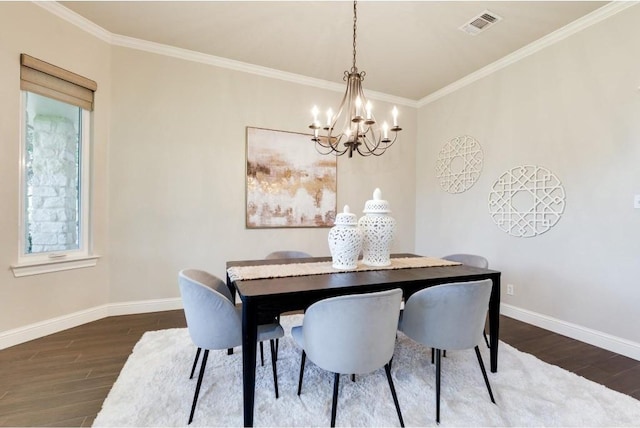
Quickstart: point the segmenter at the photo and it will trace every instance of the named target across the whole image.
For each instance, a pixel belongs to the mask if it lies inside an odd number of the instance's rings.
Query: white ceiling
[[[358,3],[357,40],[357,67],[367,72],[364,85],[367,89],[416,101],[480,69],[603,6],[609,2],[581,1],[362,1]],[[345,1],[74,1],[60,3],[111,33],[149,41],[333,82],[341,82],[343,74],[352,64],[353,3]],[[477,36],[470,36],[457,28],[485,10],[498,14],[504,19]]]

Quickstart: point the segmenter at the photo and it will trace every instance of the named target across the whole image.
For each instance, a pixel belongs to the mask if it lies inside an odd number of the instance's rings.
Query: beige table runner
[[[312,275],[334,273],[396,269],[417,268],[460,265],[461,263],[430,257],[407,257],[403,258],[392,258],[389,266],[380,267],[372,266],[367,266],[360,262],[357,268],[352,270],[333,269],[331,261],[322,262],[294,263],[267,265],[243,266],[231,267],[227,269],[227,273],[232,281],[241,280],[247,280]]]

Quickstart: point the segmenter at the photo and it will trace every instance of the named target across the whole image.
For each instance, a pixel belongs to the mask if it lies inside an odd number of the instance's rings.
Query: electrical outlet
[[[636,208],[636,209],[640,208],[640,195],[635,195],[634,198],[634,208]]]
[[[507,295],[514,295],[514,285],[512,284],[507,284]]]

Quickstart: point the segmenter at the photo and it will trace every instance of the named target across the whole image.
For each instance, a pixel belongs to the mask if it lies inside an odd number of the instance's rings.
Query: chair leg
[[[276,353],[273,339],[271,339],[270,342],[271,357],[274,382],[275,396],[277,400],[279,398],[278,389],[277,373],[276,360]]]
[[[205,349],[201,365],[199,374],[195,391],[188,423],[189,424],[192,422],[196,406],[203,377],[209,353],[209,349]]]
[[[476,355],[482,372],[487,389],[492,403],[496,404],[490,385],[482,358],[478,346],[476,346],[475,349]]]
[[[391,362],[385,365],[385,370],[390,388],[394,402],[400,422],[400,426],[404,428],[404,423],[396,392],[391,375],[391,369],[390,365]]]
[[[261,362],[261,366],[264,366],[264,362],[263,347],[263,342],[260,342],[259,346],[260,348],[260,354]]]
[[[276,340],[275,338],[276,350],[275,355],[277,360],[279,348],[279,338],[277,338]],[[277,323],[280,323],[280,314],[278,314],[276,318]]]
[[[302,353],[301,364],[300,368],[299,381],[298,389],[297,393],[298,397],[301,393],[301,389],[303,380],[303,376],[306,358],[306,353],[303,349]]]
[[[486,331],[483,330],[483,336],[486,344],[489,349],[492,347],[490,346],[486,332]]]
[[[354,382],[355,382],[355,374],[351,374],[351,381]]]
[[[435,349],[433,347],[431,350],[431,363],[434,364]],[[444,350],[443,353],[443,357],[447,358],[446,357],[446,350]]]
[[[438,425],[440,422],[440,397],[441,375],[441,362],[442,352],[439,348],[436,351],[436,421]]]
[[[200,354],[202,348],[198,347],[193,364],[189,379],[192,379],[195,372],[195,371]]]
[[[334,377],[334,384],[333,399],[332,404],[331,423],[331,427],[335,427],[336,414],[337,408],[337,402],[339,386],[339,374],[335,372]]]

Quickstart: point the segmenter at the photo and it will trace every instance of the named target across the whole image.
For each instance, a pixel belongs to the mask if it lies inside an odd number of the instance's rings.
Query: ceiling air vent
[[[468,34],[472,35],[476,35],[490,27],[502,19],[499,15],[487,10],[484,11],[484,12],[468,21],[469,22],[458,28]]]

